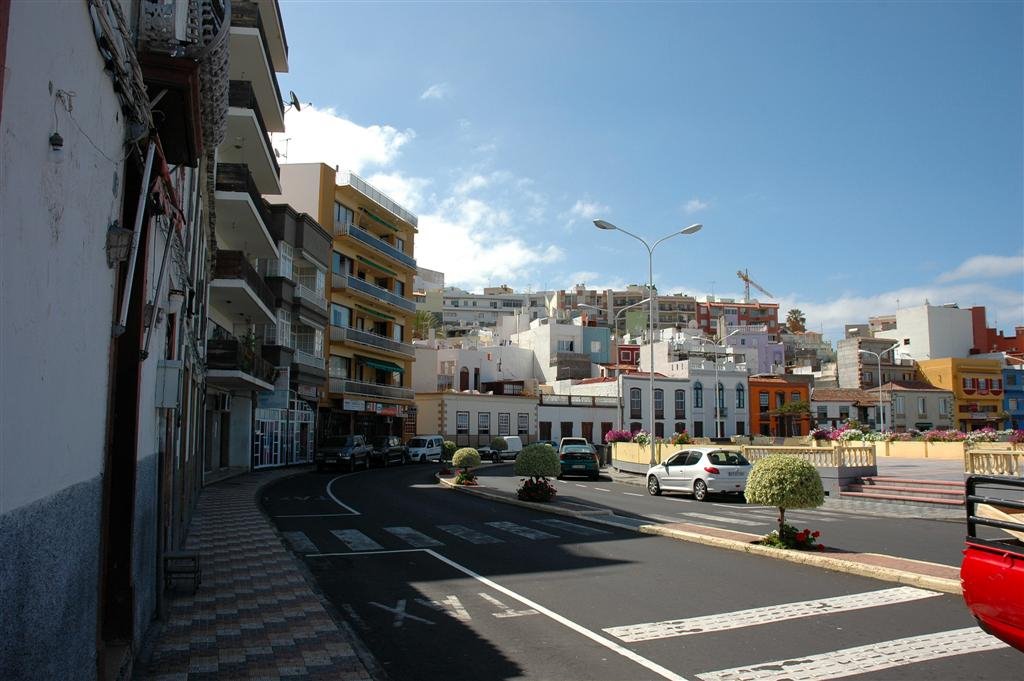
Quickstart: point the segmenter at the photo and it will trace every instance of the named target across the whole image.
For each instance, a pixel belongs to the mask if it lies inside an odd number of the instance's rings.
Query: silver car
[[[662,491],[678,491],[692,493],[696,500],[705,501],[709,493],[733,493],[740,494],[744,492],[751,465],[740,452],[711,447],[690,447],[676,452],[662,463],[651,467],[647,472],[647,490],[652,495],[660,495]]]

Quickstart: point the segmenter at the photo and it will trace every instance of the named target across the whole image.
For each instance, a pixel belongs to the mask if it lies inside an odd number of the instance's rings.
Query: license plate
[[[742,476],[744,472],[740,471],[731,471],[727,473],[730,476]]]
[[[575,464],[577,465],[572,465],[572,468],[575,469],[582,469],[586,468],[586,466],[582,464]]]

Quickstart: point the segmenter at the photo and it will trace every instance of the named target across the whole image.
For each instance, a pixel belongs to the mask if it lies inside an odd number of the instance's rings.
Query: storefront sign
[[[399,416],[399,408],[394,406],[390,407],[386,407],[382,409],[380,413],[385,416]]]
[[[343,399],[343,409],[347,411],[361,411],[365,410],[366,406],[366,402],[362,400]]]

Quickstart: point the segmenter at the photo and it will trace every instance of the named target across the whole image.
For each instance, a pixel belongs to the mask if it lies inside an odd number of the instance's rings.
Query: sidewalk
[[[336,623],[303,575],[305,569],[284,546],[260,508],[257,496],[262,486],[295,473],[296,468],[246,474],[207,487],[201,492],[185,548],[200,552],[202,584],[193,596],[188,587],[177,586],[169,595],[166,621],[151,635],[135,669],[134,678],[140,681],[194,681],[198,679],[300,679],[307,681],[323,679],[364,680],[374,679],[368,668],[375,668],[375,662],[345,625]]]

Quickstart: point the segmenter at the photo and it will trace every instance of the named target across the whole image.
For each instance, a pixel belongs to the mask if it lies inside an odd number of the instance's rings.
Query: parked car
[[[740,452],[711,447],[691,447],[674,453],[662,463],[649,468],[646,475],[648,492],[652,495],[660,495],[663,491],[678,491],[691,493],[696,500],[705,501],[710,493],[729,493],[740,494],[744,492],[751,465]]]
[[[315,455],[316,472],[322,472],[327,466],[341,466],[350,471],[354,470],[357,465],[369,466],[371,448],[363,435],[346,435],[342,436],[329,437],[321,443]]]
[[[408,460],[408,450],[407,446],[403,444],[400,437],[392,435],[374,437],[373,439],[370,460],[372,464],[386,467],[391,464],[405,464]]]
[[[409,460],[423,463],[429,461],[440,461],[443,453],[443,438],[439,435],[418,435],[409,440],[407,444]]]
[[[585,476],[593,480],[600,478],[600,461],[595,449],[591,444],[567,444],[562,446],[558,454],[561,467],[560,479],[565,476]]]
[[[505,441],[507,447],[504,451],[500,452],[495,451],[489,447],[485,448],[489,451],[489,456],[494,463],[499,463],[505,459],[515,459],[518,454],[522,451],[523,447],[521,436],[510,436],[502,436]],[[486,458],[482,451],[480,457]]]

